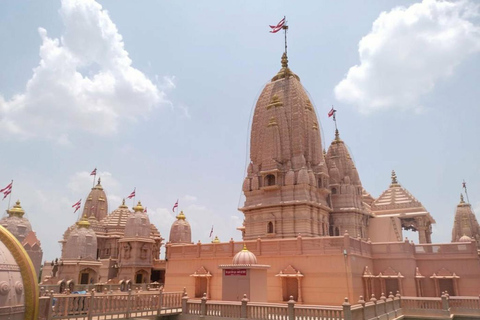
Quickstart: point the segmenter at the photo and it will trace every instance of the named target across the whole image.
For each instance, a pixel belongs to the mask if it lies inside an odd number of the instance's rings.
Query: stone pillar
[[[249,300],[248,299],[246,294],[245,293],[241,301],[241,310],[240,319],[246,319],[247,317],[247,304]]]
[[[298,287],[298,301],[299,303],[303,303],[302,290],[302,277],[297,277]]]
[[[351,320],[353,319],[351,309],[351,305],[347,297],[346,296],[343,304],[342,304],[344,316],[344,320]]]
[[[88,320],[92,320],[93,316],[94,303],[95,289],[92,289],[91,292],[89,299],[89,301],[87,315]]]
[[[201,302],[200,317],[198,318],[205,318],[206,314],[206,304],[207,300],[206,293],[204,293],[203,297],[201,298]]]
[[[187,294],[185,288],[184,291],[182,298],[182,313],[184,314],[188,314],[189,312],[188,307],[188,303],[187,303],[189,298]]]
[[[295,320],[295,311],[294,307],[295,305],[295,301],[293,300],[293,296],[290,296],[288,303],[288,320]]]

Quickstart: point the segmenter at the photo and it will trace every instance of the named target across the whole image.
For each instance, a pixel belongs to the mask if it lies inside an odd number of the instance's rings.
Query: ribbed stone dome
[[[191,227],[186,218],[182,210],[179,215],[176,216],[177,220],[173,222],[173,223],[170,230],[170,234],[169,241],[174,244],[175,243],[191,243]]]
[[[0,220],[0,224],[10,231],[21,243],[25,238],[32,230],[31,224],[28,219],[23,216],[25,212],[21,206],[19,200],[15,204],[12,209],[6,210],[9,216],[4,218]]]
[[[246,245],[244,245],[243,249],[235,255],[232,262],[233,264],[244,265],[250,265],[257,264],[257,259],[255,255],[247,249]]]
[[[462,242],[471,242],[472,240],[472,238],[468,237],[470,236],[464,235],[457,241]]]
[[[133,208],[134,212],[128,217],[125,228],[125,235],[124,233],[125,238],[135,238],[133,237],[149,238],[151,231],[151,225],[148,216],[144,211],[144,209],[139,200],[138,205]]]
[[[97,238],[95,232],[90,227],[90,223],[85,215],[81,220],[77,222],[76,226],[71,230],[67,238],[62,251],[62,257],[64,260],[71,259],[96,260],[97,256]]]

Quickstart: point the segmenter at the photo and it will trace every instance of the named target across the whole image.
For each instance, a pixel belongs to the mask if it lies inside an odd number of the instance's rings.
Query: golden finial
[[[15,205],[14,205],[12,209],[7,210],[7,212],[9,215],[10,216],[16,216],[21,218],[24,214],[25,212],[21,206],[19,200],[17,200]]]
[[[242,251],[248,251],[246,244],[244,243]]]
[[[281,79],[286,79],[290,77],[291,76],[295,77],[298,80],[300,80],[298,76],[291,71],[288,67],[288,58],[286,53],[284,52],[281,59],[281,63],[282,67],[278,73],[272,79],[272,81],[275,81]]]
[[[219,236],[215,236],[214,241],[213,239],[212,243],[220,243],[220,241],[218,237]]]
[[[462,204],[466,203],[464,201],[464,197],[462,193],[460,195],[460,203]]]
[[[133,208],[134,212],[144,212],[144,209],[141,203],[141,201],[138,201],[137,205],[134,207]]]
[[[335,129],[335,141],[340,141],[339,133],[338,129]]]
[[[183,212],[182,210],[177,216],[176,215],[177,220],[185,220],[186,218],[186,217]]]
[[[286,53],[285,51],[282,55],[281,62],[282,68],[288,68],[288,58]]]
[[[397,176],[394,170],[393,169],[391,175],[392,183],[390,184],[395,185],[399,184],[398,183],[397,178]]]
[[[90,226],[90,222],[89,222],[86,214],[84,214],[82,218],[76,223],[79,228],[89,228]]]
[[[122,204],[118,207],[121,208],[128,208],[128,207],[125,203],[125,198],[122,199]]]
[[[99,176],[97,183],[97,185],[93,188],[96,189],[103,190],[103,188],[101,184],[101,179]]]

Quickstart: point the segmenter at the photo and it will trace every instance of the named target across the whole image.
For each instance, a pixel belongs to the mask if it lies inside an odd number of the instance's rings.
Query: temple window
[[[275,177],[275,175],[271,174],[269,174],[265,176],[264,182],[265,186],[272,186],[276,184]]]
[[[331,189],[332,194],[336,194],[337,193],[337,189],[336,188],[332,188],[332,191]]]
[[[267,233],[271,234],[274,233],[274,227],[272,222],[270,222],[272,221],[268,222],[267,227]]]

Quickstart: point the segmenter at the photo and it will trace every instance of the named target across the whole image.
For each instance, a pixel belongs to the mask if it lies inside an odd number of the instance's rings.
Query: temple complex
[[[284,53],[281,59],[281,69],[263,89],[256,104],[252,123],[250,145],[250,160],[242,187],[245,200],[240,210],[244,215],[243,225],[239,226],[243,240],[222,242],[217,237],[210,243],[192,243],[192,227],[182,210],[171,226],[164,260],[160,260],[160,249],[164,240],[139,201],[131,210],[124,202],[109,213],[107,195],[99,180],[87,196],[81,218],[68,228],[59,242],[62,246],[61,258],[44,263],[42,284],[57,285],[60,292],[67,288],[74,289],[76,285],[101,284],[119,284],[123,291],[135,284],[163,283],[166,291],[182,291],[185,287],[191,298],[238,301],[245,297],[253,302],[286,302],[292,297],[297,303],[335,305],[347,297],[354,302],[360,297],[383,296],[398,292],[404,296],[439,297],[445,290],[450,295],[478,296],[480,292],[480,227],[470,204],[465,202],[462,195],[453,219],[452,243],[432,244],[431,237],[434,217],[399,181],[393,170],[386,190],[376,198],[364,189],[360,176],[346,143],[337,129],[328,149],[322,146],[321,130],[313,102],[300,82],[300,78],[288,67],[288,56]],[[26,248],[41,254],[40,245],[18,201],[0,223],[8,228]],[[418,245],[404,238],[403,229],[418,232]],[[38,257],[31,253],[33,261]]]
[[[451,295],[467,295],[478,296],[480,288],[479,227],[470,205],[462,202],[457,206],[451,244],[431,244],[431,236],[434,219],[428,211],[398,180],[396,173],[392,170],[390,186],[376,199],[363,188],[359,173],[338,130],[327,151],[323,151],[319,126],[313,102],[300,82],[300,77],[289,69],[287,56],[284,52],[281,61],[281,69],[264,88],[257,101],[252,122],[250,144],[250,161],[243,184],[244,204],[239,210],[244,213],[244,224],[239,227],[243,240],[236,241],[189,244],[190,240],[182,242],[171,236],[171,242],[166,244],[166,275],[165,290],[174,291],[186,289],[192,297],[219,300],[241,300],[245,293],[250,301],[265,302],[286,302],[292,296],[295,301],[306,304],[337,304],[346,296],[353,302],[360,297],[382,296],[397,292],[409,296],[439,296],[446,291]],[[412,230],[418,233],[418,245],[404,238],[402,230]],[[266,291],[255,287],[259,282]]]

